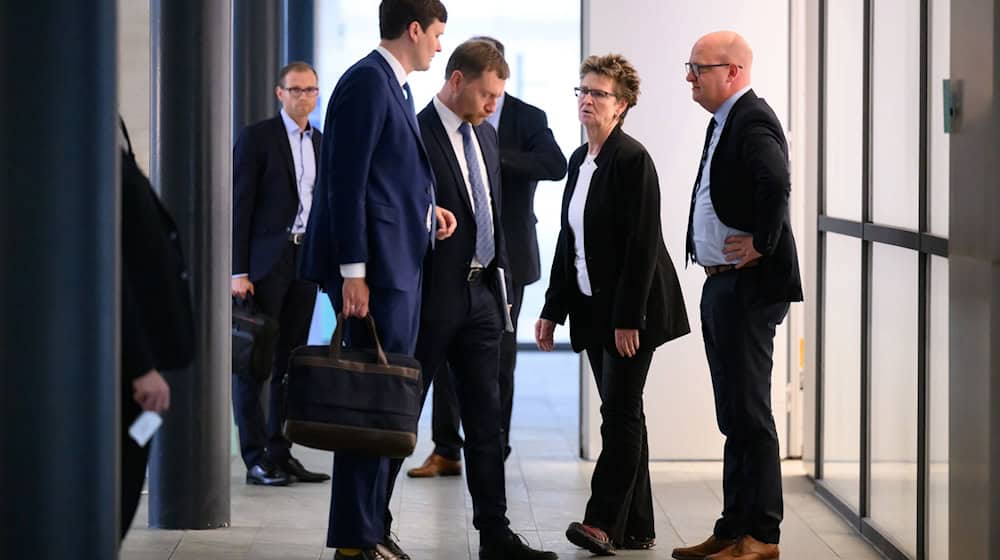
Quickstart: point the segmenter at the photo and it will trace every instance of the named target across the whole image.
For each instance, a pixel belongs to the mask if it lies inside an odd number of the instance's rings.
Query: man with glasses
[[[679,560],[766,560],[779,558],[778,544],[783,511],[779,446],[770,400],[774,330],[788,312],[790,302],[802,300],[802,291],[788,208],[790,185],[786,142],[781,125],[772,109],[750,89],[753,53],[747,42],[735,32],[724,31],[709,34],[696,41],[685,69],[694,100],[713,115],[709,123],[692,198],[686,244],[688,257],[705,269],[706,277],[701,300],[702,331],[712,379],[718,426],[726,438],[724,453],[724,508],[711,536],[699,545],[675,549],[672,556]]]
[[[241,132],[234,148],[234,193],[232,295],[243,298],[250,296],[261,311],[278,321],[279,329],[267,403],[262,402],[263,383],[240,375],[232,375],[232,392],[234,414],[240,438],[241,453],[247,468],[246,483],[255,485],[284,486],[294,481],[321,482],[330,479],[329,475],[309,471],[289,453],[291,444],[282,434],[284,391],[283,379],[291,350],[307,342],[317,290],[316,285],[297,277],[297,265],[312,201],[321,134],[310,125],[308,118],[315,107],[318,93],[317,76],[313,68],[305,62],[293,62],[281,69],[274,92],[283,107],[277,116],[248,126]]]

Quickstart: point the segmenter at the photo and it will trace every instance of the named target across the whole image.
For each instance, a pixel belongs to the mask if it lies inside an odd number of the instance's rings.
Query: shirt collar
[[[305,131],[300,130],[299,126],[287,113],[283,107],[280,112],[280,113],[286,132],[290,135],[302,133],[309,134],[313,131],[311,125],[307,122]]]
[[[407,74],[403,66],[393,54],[387,49],[380,45],[375,49],[389,64],[401,88],[405,82],[406,84]]]
[[[457,133],[464,121],[441,101],[437,94],[433,98],[433,104],[445,129],[449,133]]]
[[[739,99],[752,88],[748,85],[738,91],[727,99],[714,114],[714,118],[717,124],[717,127],[721,128],[725,123],[732,108]]]

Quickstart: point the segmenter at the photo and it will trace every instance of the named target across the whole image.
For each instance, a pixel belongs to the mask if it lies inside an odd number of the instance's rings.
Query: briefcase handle
[[[330,343],[330,350],[329,354],[331,359],[339,359],[342,348],[342,341],[344,328],[347,320],[343,313],[338,313],[336,318],[337,324],[336,328]],[[379,364],[388,366],[389,363],[378,336],[374,320],[370,313],[363,319],[367,324],[372,337],[375,343]]]

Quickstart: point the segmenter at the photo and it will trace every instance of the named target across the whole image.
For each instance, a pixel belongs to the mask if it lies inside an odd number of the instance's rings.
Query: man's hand
[[[723,252],[727,261],[735,264],[738,270],[748,263],[757,259],[762,256],[753,246],[753,240],[752,236],[746,235],[734,235],[726,238]]]
[[[634,357],[639,347],[639,331],[636,329],[615,329],[615,341],[617,350],[622,357]]]
[[[169,408],[170,400],[170,390],[169,386],[157,370],[153,369],[140,377],[134,380],[132,384],[134,390],[133,397],[136,403],[140,406],[142,410],[161,413]]]
[[[536,320],[535,330],[536,344],[539,349],[546,352],[552,351],[554,344],[554,334],[555,322],[543,318]]]
[[[254,288],[253,283],[249,280],[247,276],[243,276],[239,277],[231,278],[231,291],[233,296],[237,296],[241,298],[245,298],[248,291],[252,296],[254,293]]]
[[[345,278],[342,291],[343,299],[343,312],[346,317],[357,317],[362,318],[367,316],[369,312],[369,290],[365,278]]]
[[[435,211],[437,223],[436,240],[444,240],[451,236],[454,232],[457,226],[457,220],[454,214],[450,211],[442,207],[436,206]]]

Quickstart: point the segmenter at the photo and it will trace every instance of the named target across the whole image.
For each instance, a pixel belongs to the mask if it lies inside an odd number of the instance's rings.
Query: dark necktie
[[[415,115],[415,106],[412,95],[412,92],[408,83],[409,82],[405,82],[402,87],[405,93],[405,96],[409,105],[410,111],[411,114]]]
[[[484,181],[480,171],[479,162],[476,156],[476,145],[473,141],[471,128],[468,122],[463,122],[459,128],[463,141],[464,152],[472,195],[476,226],[476,234],[475,257],[482,266],[489,266],[494,257],[495,249],[490,213],[489,201]]]
[[[698,193],[702,176],[707,158],[712,136],[717,124],[713,115],[707,127],[699,168],[694,184],[689,214],[688,227],[686,243],[686,253],[685,264],[692,260],[696,260],[695,250],[693,238],[693,220],[695,203]]]

